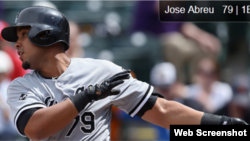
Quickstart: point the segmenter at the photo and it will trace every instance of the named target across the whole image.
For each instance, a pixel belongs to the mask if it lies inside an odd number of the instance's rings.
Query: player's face
[[[15,46],[17,50],[18,55],[20,56],[20,60],[23,62],[22,67],[25,69],[37,69],[39,66],[38,60],[43,58],[43,53],[42,48],[35,45],[29,40],[28,35],[30,28],[31,27],[18,27],[17,29],[17,33],[18,39],[16,43],[15,42]]]

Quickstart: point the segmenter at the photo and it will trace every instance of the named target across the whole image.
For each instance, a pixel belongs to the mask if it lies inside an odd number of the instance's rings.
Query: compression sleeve
[[[24,130],[29,120],[34,113],[35,112],[41,108],[31,108],[33,109],[29,109],[21,113],[21,114],[17,121],[17,126],[18,130],[22,133],[21,134],[25,135]]]
[[[144,105],[136,115],[137,116],[141,118],[145,113],[147,111],[151,109],[152,109],[155,104],[156,101],[158,97],[163,98],[164,98],[164,96],[156,92],[153,92],[149,99],[147,101]]]

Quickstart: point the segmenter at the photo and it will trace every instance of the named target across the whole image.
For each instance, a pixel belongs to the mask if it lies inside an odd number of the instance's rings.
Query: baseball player
[[[32,140],[110,140],[110,131],[111,109],[112,105],[117,107],[133,117],[135,115],[147,121],[168,129],[170,124],[201,124],[230,125],[235,124],[246,125],[247,123],[240,119],[209,114],[194,110],[179,103],[163,99],[161,95],[153,91],[153,87],[146,83],[130,77],[129,72],[116,65],[109,61],[79,58],[75,58],[69,59],[64,52],[69,48],[69,25],[67,20],[63,14],[56,10],[48,7],[35,6],[26,8],[18,13],[14,25],[4,28],[1,33],[2,37],[6,40],[11,42],[15,42],[15,46],[23,63],[22,68],[35,70],[30,73],[18,78],[13,81],[8,88],[8,95],[7,102],[11,109],[13,121],[18,131],[22,136],[26,136]]]

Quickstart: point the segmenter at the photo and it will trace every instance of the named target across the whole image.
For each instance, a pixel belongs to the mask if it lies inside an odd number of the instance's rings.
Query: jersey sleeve
[[[126,79],[123,84],[117,86],[116,88],[121,90],[119,91],[121,91],[119,95],[114,96],[110,96],[112,105],[115,106],[124,111],[131,116],[135,116],[138,112],[140,110],[150,97],[152,93],[154,88],[150,85],[144,82],[138,80],[134,78],[130,75],[130,77],[128,80]],[[109,66],[110,72],[114,75],[120,72],[124,71],[125,70],[121,67],[110,62],[109,61]]]
[[[12,81],[7,90],[7,102],[10,107],[11,113],[11,117],[18,132],[21,136],[26,136],[20,132],[17,127],[17,121],[22,112],[23,112],[29,109],[36,108],[46,108],[46,106],[36,94],[31,90],[24,86],[25,82],[21,83],[20,79],[19,78]]]

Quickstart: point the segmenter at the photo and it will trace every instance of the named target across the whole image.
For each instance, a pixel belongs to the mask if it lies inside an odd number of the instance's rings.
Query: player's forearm
[[[193,109],[177,102],[173,101],[169,101],[165,102],[165,113],[163,116],[164,119],[166,119],[162,121],[164,121],[164,127],[169,127],[169,125],[198,125],[201,123],[201,119],[204,113]]]
[[[222,116],[211,114],[205,113],[195,110],[177,102],[173,101],[169,101],[162,98],[158,98],[152,109],[147,111],[141,118],[156,125],[166,128],[170,129],[170,125],[249,125],[244,120],[237,118]]]
[[[144,116],[142,118],[145,120],[162,127],[167,128],[169,129],[170,125],[178,125],[199,125],[201,121],[201,119],[204,113],[202,112],[197,111],[179,103],[174,101],[170,101],[160,98],[158,98],[156,103],[153,108],[153,109],[148,112],[146,112]]]
[[[68,99],[67,100],[47,108],[45,108],[38,110],[32,115],[25,128],[25,132],[26,136],[33,140],[40,140],[48,137],[58,132],[68,125],[78,114],[78,112],[72,102]]]

